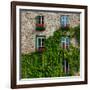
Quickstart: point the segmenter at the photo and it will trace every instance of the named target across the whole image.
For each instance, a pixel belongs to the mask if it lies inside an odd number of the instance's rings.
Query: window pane
[[[63,38],[62,36],[61,42],[64,42],[65,40],[64,36]]]
[[[38,47],[41,47],[41,40],[42,39],[38,38]]]
[[[67,15],[66,19],[66,23],[69,24],[69,17]]]
[[[68,37],[66,39],[66,43],[68,43],[68,45],[70,41]]]
[[[42,16],[42,24],[44,24],[44,16]]]
[[[68,25],[67,24],[67,18],[68,17],[64,16],[64,26]]]
[[[64,24],[64,19],[62,15],[60,21],[61,22],[61,26],[65,25]]]
[[[39,16],[39,25],[41,22],[41,16]]]
[[[42,47],[44,47],[44,45],[45,39],[43,37],[42,42]]]

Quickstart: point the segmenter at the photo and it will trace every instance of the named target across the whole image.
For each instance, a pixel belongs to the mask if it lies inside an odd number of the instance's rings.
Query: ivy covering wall
[[[41,53],[36,52],[28,54],[21,54],[20,67],[21,65],[21,78],[35,78],[50,77],[54,77],[69,76],[73,76],[77,74],[77,72],[79,76],[80,68],[80,26],[78,26],[74,28],[69,28],[69,30],[62,30],[60,29],[54,32],[53,36],[51,36],[45,40],[45,51],[44,51]],[[76,47],[75,48],[71,42],[70,45],[69,49],[63,49],[61,46],[61,37],[63,36],[68,36],[71,38],[69,39],[76,38],[77,42],[78,42],[78,46]],[[63,63],[62,65],[64,58],[67,60],[68,60],[69,66],[70,69],[68,74],[63,71]]]

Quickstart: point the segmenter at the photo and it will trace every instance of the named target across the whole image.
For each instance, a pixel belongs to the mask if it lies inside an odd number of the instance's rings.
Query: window
[[[36,19],[36,24],[44,24],[44,16],[37,16]]]
[[[69,37],[62,37],[61,40],[61,44],[63,49],[69,49],[70,41]],[[65,73],[66,74],[70,73],[69,72],[69,65],[68,60],[64,59],[63,62],[63,70]],[[63,58],[64,58],[64,57],[63,56]]]
[[[67,75],[69,72],[69,64],[67,60],[64,60],[63,63],[63,70]]]
[[[44,23],[44,16],[37,16],[36,19],[36,30],[43,31],[41,30],[45,30]]]
[[[36,45],[37,51],[38,51],[42,52],[45,48],[44,44],[45,46],[45,36],[37,36],[36,39]]]
[[[61,25],[61,27],[67,27],[69,23],[69,19],[67,15],[63,15],[63,17],[62,15],[60,19]]]
[[[61,42],[61,44],[64,49],[68,49],[69,47],[70,41],[69,37],[62,37]]]

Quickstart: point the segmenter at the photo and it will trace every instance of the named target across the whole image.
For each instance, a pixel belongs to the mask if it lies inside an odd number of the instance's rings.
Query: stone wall
[[[70,27],[74,27],[80,24],[80,14],[76,13],[70,13],[54,12],[45,12],[37,11],[39,12],[33,11],[27,11],[23,10],[21,11],[20,12],[20,20],[21,24],[20,22],[21,26],[20,24],[21,28],[21,53],[30,53],[35,51],[35,43],[36,35],[45,35],[46,37],[47,38],[52,35],[53,35],[53,32],[57,30],[59,27],[60,29],[60,16],[63,15],[68,15],[69,17],[69,21]],[[35,30],[36,24],[36,22],[35,17],[39,15],[43,15],[44,16],[45,30],[43,31],[37,31]]]

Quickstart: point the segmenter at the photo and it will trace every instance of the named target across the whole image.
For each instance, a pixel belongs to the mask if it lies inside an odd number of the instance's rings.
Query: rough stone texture
[[[63,15],[68,15],[69,17],[69,23],[70,27],[74,27],[80,24],[80,14],[76,13],[67,13],[57,12],[59,13],[53,12],[45,12],[37,11],[39,12],[33,11],[27,11],[23,10],[21,12],[20,10],[20,15],[21,19],[20,20],[21,24],[20,22],[21,30],[20,28],[21,32],[21,53],[30,53],[35,51],[35,43],[36,35],[45,35],[46,37],[47,38],[52,35],[53,35],[53,32],[57,30],[59,27],[60,29],[60,16]],[[37,31],[35,30],[36,24],[36,22],[35,17],[39,15],[43,15],[44,16],[44,20],[45,28],[47,28],[43,31]]]

